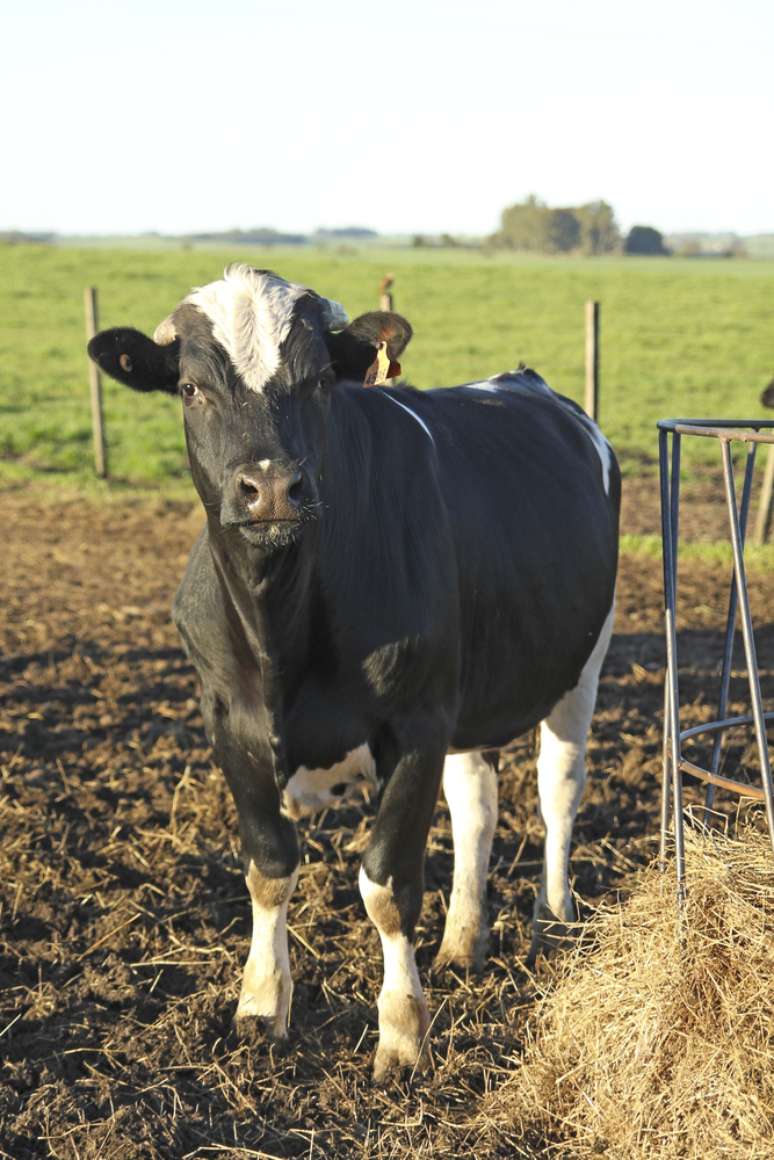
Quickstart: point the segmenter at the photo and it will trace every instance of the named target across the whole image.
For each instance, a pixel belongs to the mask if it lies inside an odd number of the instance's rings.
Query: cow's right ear
[[[138,331],[130,328],[115,328],[99,332],[87,345],[88,354],[104,373],[133,389],[145,392],[157,390],[172,394],[177,394],[179,371],[179,338],[162,346]]]

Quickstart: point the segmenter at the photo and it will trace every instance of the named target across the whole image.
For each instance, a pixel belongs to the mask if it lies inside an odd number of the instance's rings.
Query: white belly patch
[[[364,743],[347,753],[341,761],[328,768],[309,768],[302,765],[293,773],[283,792],[283,810],[293,820],[311,815],[331,806],[337,806],[360,795],[363,791],[376,785],[376,765],[368,744]]]

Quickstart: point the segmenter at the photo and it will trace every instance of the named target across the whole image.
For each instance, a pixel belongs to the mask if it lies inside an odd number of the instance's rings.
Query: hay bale
[[[532,1020],[522,1066],[492,1099],[484,1114],[511,1134],[519,1129],[530,1153],[579,1157],[646,1158],[743,1157],[747,1160],[774,1156],[774,862],[768,838],[750,829],[740,840],[691,833],[687,839],[689,896],[683,924],[677,920],[673,875],[651,868],[641,873],[626,903],[600,910],[586,927],[577,947],[550,968],[550,978]]]

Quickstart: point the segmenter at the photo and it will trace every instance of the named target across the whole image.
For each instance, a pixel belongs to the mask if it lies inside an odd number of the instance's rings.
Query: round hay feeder
[[[765,723],[774,717],[774,712],[764,713],[744,559],[744,547],[758,444],[774,444],[774,420],[690,420],[676,419],[658,421],[667,665],[665,693],[660,846],[660,864],[664,868],[671,807],[674,837],[678,900],[685,901],[685,844],[683,798],[683,776],[687,774],[706,783],[705,815],[712,808],[716,786],[738,795],[764,802],[771,846],[774,852],[774,784]],[[677,628],[680,472],[682,437],[714,439],[719,445],[733,559],[718,697],[717,719],[681,730]],[[760,765],[761,786],[721,775],[720,768],[724,732],[740,726],[753,726]],[[729,691],[737,613],[740,617],[751,705],[751,714],[728,716]],[[712,736],[712,751],[708,769],[687,759],[682,752],[684,743],[705,733]],[[737,500],[732,447],[735,441],[746,447],[741,501]]]

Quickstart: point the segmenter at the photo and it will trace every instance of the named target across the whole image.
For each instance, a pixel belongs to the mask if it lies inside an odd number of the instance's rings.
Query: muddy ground
[[[238,864],[233,807],[204,741],[194,678],[168,619],[171,598],[200,519],[193,503],[57,504],[53,497],[17,492],[0,499],[4,585],[0,678],[0,987],[0,1154],[17,1160],[34,1156],[93,1158],[244,1156],[295,1157],[514,1156],[523,1141],[480,1115],[481,1098],[517,1066],[535,981],[524,966],[540,856],[533,755],[527,740],[506,756],[491,880],[492,952],[484,979],[431,971],[452,871],[448,815],[440,803],[430,845],[418,958],[434,1020],[431,1073],[378,1090],[370,1083],[381,956],[357,892],[357,872],[370,810],[349,809],[303,826],[304,864],[289,916],[295,993],[288,1047],[237,1045],[230,1039],[230,1024],[250,932],[248,903]],[[602,679],[590,757],[590,781],[577,824],[573,871],[576,891],[588,903],[625,885],[631,868],[654,856],[657,822],[663,660],[660,564],[644,555],[622,560],[617,631]],[[686,717],[710,718],[728,579],[716,564],[693,563],[682,578],[683,690]],[[758,572],[751,580],[765,690],[774,691],[774,597],[768,577]],[[629,485],[624,530],[654,531],[657,523],[653,480]],[[697,488],[693,532],[706,534],[724,526],[715,490]],[[734,704],[743,709],[742,676],[734,681]]]

